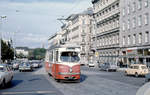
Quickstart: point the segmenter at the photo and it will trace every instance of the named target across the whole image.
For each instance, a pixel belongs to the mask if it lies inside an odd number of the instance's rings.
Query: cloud
[[[3,23],[1,31],[2,30],[8,32],[14,32],[19,31],[19,33],[16,33],[15,37],[16,41],[16,46],[23,46],[36,47],[41,46],[42,42],[47,43],[47,41],[48,37],[56,32],[60,31],[61,22],[57,21],[57,18],[61,18],[59,17],[64,16],[66,17],[73,13],[76,13],[81,12],[90,6],[91,6],[91,0],[47,0],[4,0],[0,0],[0,14],[8,15],[7,16],[7,20],[4,20]],[[16,10],[19,10],[19,12],[16,12]],[[76,3],[71,3],[71,1],[74,2]],[[39,39],[40,37],[41,41],[37,39]],[[8,35],[11,36],[13,35]]]

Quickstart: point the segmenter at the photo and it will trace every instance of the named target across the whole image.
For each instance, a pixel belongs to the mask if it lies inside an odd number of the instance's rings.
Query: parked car
[[[109,71],[117,71],[118,67],[116,64],[108,63],[103,63],[99,65],[100,70]]]
[[[34,68],[38,68],[39,66],[38,62],[32,62],[32,67]]]
[[[137,77],[140,76],[144,76],[149,73],[149,71],[146,65],[140,64],[131,64],[133,65],[129,65],[131,66],[125,70],[125,75],[133,75]]]
[[[150,73],[149,73],[145,75],[145,82],[150,82]]]
[[[7,84],[10,84],[13,78],[13,72],[9,66],[5,64],[0,64],[0,87],[2,88],[6,87]]]
[[[19,63],[15,62],[14,64],[13,62],[13,68],[14,70],[18,70],[19,68]]]
[[[28,62],[24,62],[19,65],[19,70],[20,72],[25,71],[33,71],[33,69],[31,65],[31,64],[28,63]]]
[[[91,62],[87,65],[90,67],[95,67],[95,64],[92,62]]]

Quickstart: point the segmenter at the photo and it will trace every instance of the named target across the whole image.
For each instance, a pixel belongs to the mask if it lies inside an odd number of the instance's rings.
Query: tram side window
[[[51,50],[50,54],[49,58],[50,56],[50,61],[53,62],[53,50],[52,52]]]
[[[56,52],[56,60],[58,63],[58,54],[59,54],[57,50]]]

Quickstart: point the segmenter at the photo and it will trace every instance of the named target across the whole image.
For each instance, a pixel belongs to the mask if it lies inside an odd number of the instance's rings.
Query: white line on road
[[[29,92],[4,92],[0,94],[2,95],[6,95],[19,94],[53,94],[57,92],[55,91],[31,91]]]

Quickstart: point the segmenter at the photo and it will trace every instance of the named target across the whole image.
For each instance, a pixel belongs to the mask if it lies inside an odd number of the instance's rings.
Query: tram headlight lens
[[[70,68],[69,71],[72,72],[72,68]]]
[[[64,66],[59,66],[59,69],[64,69]]]

